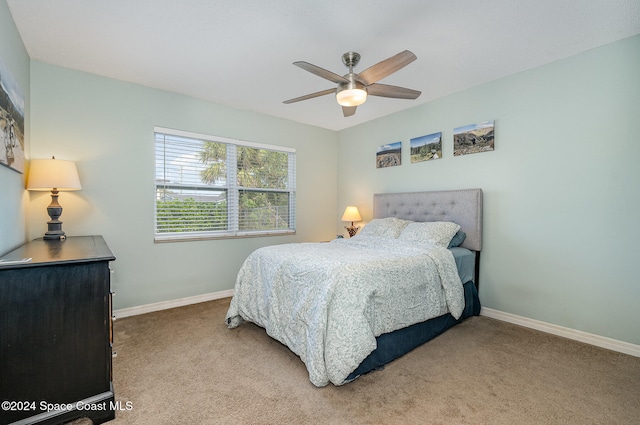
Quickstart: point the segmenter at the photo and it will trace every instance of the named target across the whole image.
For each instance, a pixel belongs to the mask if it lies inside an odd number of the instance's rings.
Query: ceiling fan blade
[[[393,98],[408,99],[415,99],[420,96],[421,92],[416,90],[395,86],[376,83],[371,85],[367,86],[368,95],[383,97]]]
[[[333,88],[309,94],[299,97],[283,101],[284,104],[288,104],[313,98],[321,96],[328,94],[335,93],[337,89]]]
[[[356,106],[349,107],[345,106],[342,106],[343,113],[344,117],[348,117],[354,115],[356,111]]]
[[[336,83],[349,83],[349,80],[339,75],[327,70],[307,62],[301,61],[292,63],[295,65],[305,70],[323,78]]]
[[[399,70],[418,58],[412,52],[405,50],[368,68],[359,74],[359,78],[367,85],[372,84]]]

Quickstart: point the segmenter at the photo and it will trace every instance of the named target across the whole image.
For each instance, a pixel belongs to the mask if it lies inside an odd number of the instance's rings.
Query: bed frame
[[[479,270],[479,261],[482,244],[482,189],[464,189],[459,190],[374,194],[373,218],[395,217],[416,221],[449,221],[457,223],[467,235],[465,240],[461,246],[475,252],[474,281],[464,282],[465,308],[461,317],[457,320],[448,314],[376,337],[377,348],[347,377],[348,382],[363,374],[382,368],[388,363],[439,335],[469,317],[480,314],[480,304],[478,296]]]

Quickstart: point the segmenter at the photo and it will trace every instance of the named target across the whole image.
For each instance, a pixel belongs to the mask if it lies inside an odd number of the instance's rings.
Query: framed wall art
[[[20,173],[24,173],[25,160],[24,135],[24,96],[20,88],[2,58],[0,56],[0,164],[8,167]]]
[[[432,134],[410,139],[410,151],[411,163],[415,163],[420,162],[438,159],[442,158],[442,132]]]
[[[494,120],[454,128],[454,156],[464,155],[474,153],[485,152],[494,150]]]
[[[376,153],[376,168],[383,168],[401,165],[401,160],[402,142],[396,142],[394,143],[387,144],[379,147]]]

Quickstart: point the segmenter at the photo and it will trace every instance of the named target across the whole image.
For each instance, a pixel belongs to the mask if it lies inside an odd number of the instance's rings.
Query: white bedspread
[[[357,236],[350,239],[340,239],[327,243],[300,243],[270,246],[256,250],[245,261],[238,275],[233,298],[226,316],[228,328],[235,328],[245,320],[265,328],[268,334],[286,345],[303,360],[309,372],[311,382],[317,386],[324,386],[331,382],[336,385],[342,385],[348,376],[376,347],[375,337],[450,312],[457,320],[464,310],[464,294],[453,256],[449,250],[436,246],[411,244],[398,240],[364,236]]]

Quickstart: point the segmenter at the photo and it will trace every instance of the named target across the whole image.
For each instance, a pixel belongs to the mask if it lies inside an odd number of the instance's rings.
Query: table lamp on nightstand
[[[345,210],[341,220],[344,221],[351,222],[351,226],[345,226],[349,234],[352,238],[361,227],[355,227],[354,224],[355,221],[362,221],[361,217],[357,207],[353,206],[348,206]]]
[[[48,214],[52,220],[47,222],[49,228],[42,239],[64,239],[65,233],[62,229],[62,223],[59,219],[62,213],[62,207],[58,202],[58,195],[59,191],[69,191],[82,190],[75,163],[71,161],[61,160],[57,160],[53,156],[52,159],[31,159],[28,177],[27,190],[34,191],[51,191],[51,196],[52,200],[47,209]]]

